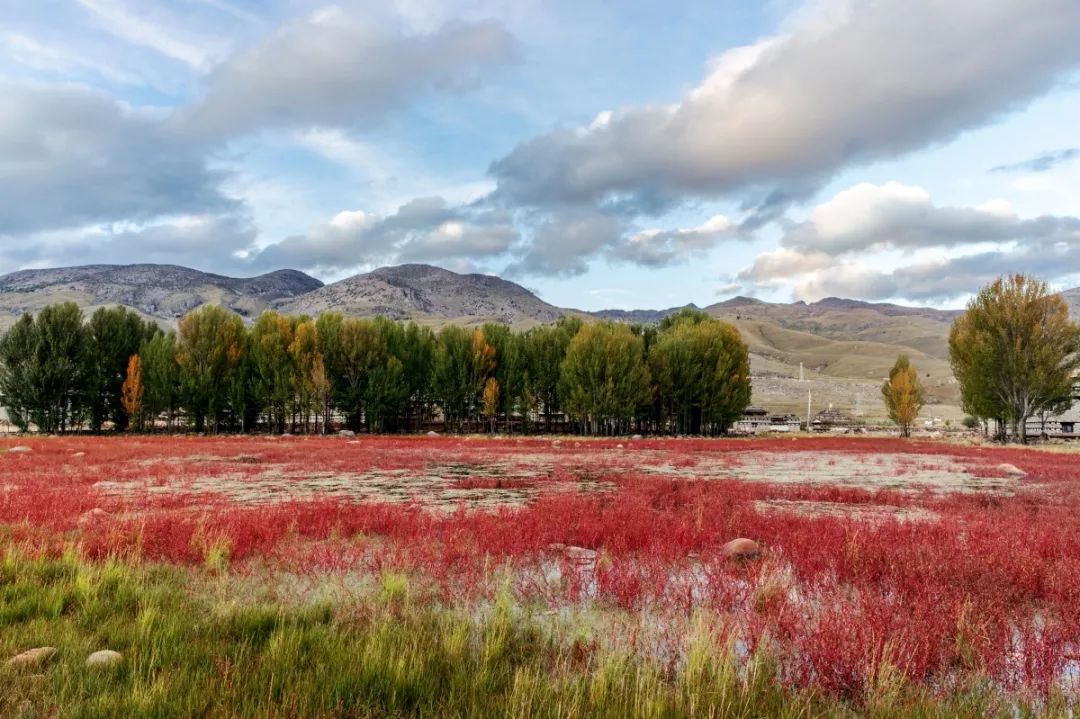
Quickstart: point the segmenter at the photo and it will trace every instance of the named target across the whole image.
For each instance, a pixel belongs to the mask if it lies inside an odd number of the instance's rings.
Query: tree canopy
[[[950,358],[954,373],[960,384],[964,410],[973,416],[997,421],[999,429],[1010,428],[1012,437],[1026,443],[1026,422],[1040,413],[1058,411],[1070,402],[1072,386],[1080,369],[1080,328],[1070,320],[1067,305],[1059,295],[1050,293],[1046,283],[1018,274],[999,279],[983,288],[968,304],[967,311],[954,322],[949,337]]]

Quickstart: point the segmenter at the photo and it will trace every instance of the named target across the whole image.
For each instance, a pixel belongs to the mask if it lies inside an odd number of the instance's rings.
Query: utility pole
[[[800,381],[801,382],[805,381],[804,378],[804,373],[803,362],[800,362],[799,382]]]
[[[810,390],[808,390],[808,398],[806,420],[806,431],[809,433],[811,430],[811,424],[810,426],[811,418],[811,399],[812,395]]]

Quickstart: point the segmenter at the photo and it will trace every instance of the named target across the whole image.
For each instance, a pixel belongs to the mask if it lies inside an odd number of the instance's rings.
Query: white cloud
[[[392,263],[436,261],[444,265],[475,268],[475,261],[506,254],[520,237],[506,214],[487,210],[471,210],[449,206],[442,197],[428,197],[411,201],[390,215],[382,216],[362,211],[344,211],[307,232],[251,251],[245,260],[257,269],[293,267],[337,276],[352,268]]]
[[[695,196],[801,197],[841,168],[899,156],[953,138],[965,130],[988,123],[1050,89],[1058,79],[1080,63],[1080,4],[1072,0],[987,0],[977,5],[939,0],[882,0],[864,3],[820,3],[782,34],[725,52],[713,62],[705,80],[676,104],[619,108],[586,128],[558,130],[522,143],[492,166],[503,200],[542,208],[577,203],[654,209]]]
[[[699,226],[672,230],[648,229],[635,234],[611,248],[610,253],[613,257],[645,266],[663,266],[686,261],[696,256],[701,256],[714,247],[719,241],[736,236],[737,227],[724,215],[714,215]]]
[[[174,24],[167,25],[168,20],[159,21],[151,17],[146,3],[141,4],[137,9],[118,0],[75,0],[95,16],[99,26],[107,32],[131,44],[147,48],[186,65],[199,72],[206,72],[227,53],[228,43],[219,38],[190,36]]]
[[[806,221],[788,227],[777,250],[763,253],[736,277],[741,281],[766,289],[790,281],[795,298],[813,301],[828,296],[927,301],[945,301],[966,295],[1005,272],[1025,272],[1052,280],[1073,275],[1080,264],[1080,217],[1047,215],[1033,218],[1018,217],[1011,204],[998,198],[971,208],[937,206],[924,189],[895,183],[880,185],[862,184],[841,192],[812,210]]]
[[[493,21],[450,24],[430,34],[400,34],[330,7],[305,19],[285,24],[263,42],[226,60],[207,77],[205,97],[191,110],[189,120],[192,126],[213,135],[231,136],[273,128],[309,128],[369,129],[412,101],[433,92],[460,93],[477,86],[490,71],[516,59],[516,40],[499,24]]]

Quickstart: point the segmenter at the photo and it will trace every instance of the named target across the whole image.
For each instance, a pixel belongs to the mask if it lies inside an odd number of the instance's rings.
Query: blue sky
[[[331,281],[382,265],[413,261],[507,276],[558,305],[592,309],[707,304],[738,294],[785,301],[836,296],[952,307],[960,305],[981,284],[1006,271],[1029,271],[1062,288],[1080,284],[1080,4],[1073,0],[928,0],[618,3],[506,0],[314,3],[303,0],[0,0],[0,269],[116,262],[167,262],[238,276],[291,266]]]

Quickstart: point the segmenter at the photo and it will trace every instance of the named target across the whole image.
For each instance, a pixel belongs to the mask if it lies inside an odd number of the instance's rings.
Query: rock
[[[616,445],[616,449],[624,449],[624,445],[620,443]]]
[[[21,668],[40,667],[50,660],[57,652],[56,648],[52,647],[38,647],[23,652],[9,659],[5,663],[6,667]]]
[[[997,466],[997,469],[1007,475],[1013,477],[1023,477],[1027,476],[1027,473],[1014,465],[1006,463],[1002,463]]]
[[[551,444],[552,448],[557,448],[562,446],[562,442],[559,440],[554,440]]]
[[[746,538],[738,538],[725,544],[722,549],[723,552],[727,558],[742,561],[756,559],[759,555],[761,550],[757,542]]]
[[[578,562],[589,562],[596,560],[597,551],[577,546],[565,546],[562,551],[568,559]]]
[[[351,440],[346,443],[348,444],[353,445],[357,445],[362,443],[358,440]]]
[[[85,452],[79,451],[80,452],[76,452],[71,455],[74,458],[76,458],[85,456]]]
[[[9,453],[28,453],[33,451],[31,447],[19,445],[21,446],[10,447],[8,450]]]
[[[123,660],[123,656],[118,652],[111,650],[100,650],[89,655],[86,660],[86,666],[91,667],[106,668],[116,666]]]
[[[357,435],[354,431],[346,429],[338,431],[338,436],[345,437],[354,437]]]
[[[290,433],[287,432],[280,435],[283,438],[291,438],[294,436]]]
[[[109,512],[100,508],[94,508],[80,515],[78,522],[78,526],[84,526],[98,522],[111,516]]]
[[[439,433],[432,430],[433,431],[428,431],[426,434],[427,437],[440,437]]]
[[[636,434],[632,435],[631,439],[636,440],[641,440],[643,439],[643,435],[639,434]]]

